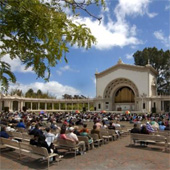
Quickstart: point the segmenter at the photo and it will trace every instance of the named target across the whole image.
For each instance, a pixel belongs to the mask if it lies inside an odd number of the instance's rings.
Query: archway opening
[[[114,109],[118,111],[133,110],[134,110],[135,106],[135,94],[133,90],[129,87],[128,86],[125,86],[121,87],[116,91],[113,100],[114,98]]]
[[[135,101],[135,95],[132,89],[126,86],[124,87],[120,87],[122,88],[118,89],[115,95],[115,103],[134,103]]]

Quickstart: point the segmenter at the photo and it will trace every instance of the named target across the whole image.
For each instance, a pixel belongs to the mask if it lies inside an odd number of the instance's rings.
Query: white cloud
[[[127,16],[134,17],[146,15],[151,18],[155,17],[158,14],[149,12],[148,7],[149,9],[149,4],[153,1],[149,0],[119,0],[117,5],[116,5],[115,9],[112,10],[111,7],[112,7],[110,3],[107,3],[110,5],[106,7],[110,9],[109,10],[107,9],[104,13],[102,10],[102,20],[100,26],[98,20],[93,20],[92,18],[86,17],[82,17],[76,20],[77,21],[82,24],[86,24],[90,29],[92,33],[96,38],[97,39],[97,43],[94,47],[101,50],[105,49],[109,49],[116,46],[123,47],[128,45],[135,46],[143,43],[142,41],[137,38],[137,29],[136,25],[130,25],[130,24],[126,19]],[[110,16],[111,14],[112,16],[111,11],[113,11],[114,17],[115,15],[117,20],[113,21]],[[107,22],[104,22],[105,19],[107,19]],[[105,15],[103,14],[108,13]]]
[[[33,73],[32,68],[33,67],[29,67],[26,71],[25,67],[21,62],[19,58],[16,58],[12,60],[9,56],[8,54],[6,55],[3,57],[2,56],[2,61],[4,61],[9,64],[10,64],[11,68],[12,73],[13,72],[18,72],[27,73],[30,72],[28,73]]]
[[[119,4],[116,6],[115,11],[114,11],[119,21],[120,20],[125,19],[126,16],[131,16],[135,17],[139,15],[141,15],[141,16],[145,14],[146,14],[150,17],[152,18],[153,17],[157,15],[156,13],[150,13],[148,10],[149,4],[153,1],[149,0],[119,0]]]
[[[78,20],[78,22],[83,23],[85,23],[91,30],[92,34],[96,37],[97,41],[97,43],[94,47],[101,50],[105,49],[109,49],[115,46],[124,47],[122,46],[131,45],[136,45],[141,43],[141,41],[137,39],[134,35],[136,34],[135,26],[134,25],[131,29],[130,26],[125,22],[119,22],[113,23],[115,22],[108,22],[106,25],[102,19],[100,26],[98,21],[93,21],[92,19],[88,18],[82,18]]]
[[[151,18],[152,18],[158,15],[157,13],[151,13],[147,12],[147,15]]]
[[[133,59],[133,53],[129,54],[126,54],[126,59]]]
[[[169,10],[170,9],[170,5],[166,5],[168,6],[165,6],[165,10]]]
[[[170,9],[170,0],[168,0],[168,5],[165,6],[165,9],[166,11]]]
[[[78,74],[79,70],[72,69],[69,65],[67,65],[63,67],[58,68],[60,69],[55,72],[60,76],[61,76],[63,72],[68,71],[73,72],[77,72]]]
[[[71,70],[70,66],[68,65],[65,66],[60,68],[63,72],[64,71]]]
[[[163,30],[158,30],[160,31],[156,31],[153,33],[156,39],[160,40],[162,44],[163,43],[166,47],[169,47],[170,45],[170,36],[168,37],[166,37],[162,31]]]
[[[58,70],[56,72],[60,77],[62,74],[62,72]]]
[[[74,88],[70,86],[64,85],[61,84],[55,81],[51,81],[51,82],[44,83],[40,82],[37,82],[29,84],[18,84],[18,83],[14,85],[11,85],[9,89],[9,91],[12,89],[17,89],[15,88],[22,90],[23,93],[27,92],[30,88],[34,90],[35,91],[37,91],[39,88],[42,92],[47,93],[45,92],[50,92],[50,94],[57,97],[58,98],[62,98],[63,93],[64,94],[77,95],[75,94],[80,95],[81,93],[81,91]]]

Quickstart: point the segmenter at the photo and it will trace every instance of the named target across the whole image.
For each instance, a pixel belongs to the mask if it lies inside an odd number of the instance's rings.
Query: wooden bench
[[[74,152],[74,153],[76,159],[77,152],[78,152],[80,147],[74,142],[68,140],[62,139],[58,139],[56,143],[55,142],[55,147],[59,149],[64,149],[69,151],[70,152]]]
[[[119,135],[116,134],[115,130],[108,129],[109,136],[110,134],[113,138],[115,140],[119,138]]]
[[[20,143],[18,141],[14,141],[10,139],[2,138],[0,138],[0,142],[3,147],[5,147],[13,149],[19,150],[19,155],[21,155],[20,152]]]
[[[15,132],[10,132],[9,130],[8,134],[15,139],[20,140],[25,142],[29,142],[31,138],[32,140],[33,136],[34,135],[28,135],[27,133]]]
[[[132,145],[134,145],[138,143],[144,142],[152,145],[153,143],[153,145],[162,146],[166,149],[165,150],[167,150],[166,147],[167,149],[167,138],[164,136],[162,136],[158,135],[160,136],[155,135],[143,134],[131,133],[131,140],[130,145],[134,144]]]
[[[104,145],[104,139],[100,139],[98,135],[99,134],[90,134],[90,135],[93,139],[94,145],[101,146],[103,143]]]
[[[102,138],[103,138],[105,143],[109,142],[109,140],[113,141],[114,140],[113,136],[109,134],[108,130],[104,129],[101,129],[101,133],[100,131]]]
[[[167,137],[168,136],[170,136],[170,131],[158,131],[153,134],[158,135],[159,135]]]
[[[17,132],[12,132],[10,131],[8,132],[9,136],[13,137],[14,139],[21,140],[23,139],[22,134],[23,133]]]
[[[48,168],[49,170],[50,158],[54,157],[58,157],[58,154],[54,153],[48,153],[48,150],[46,148],[40,147],[39,147],[32,145],[26,143],[13,141],[9,139],[1,138],[0,137],[0,142],[3,146],[18,150],[19,150],[19,154],[20,158],[22,158],[22,154],[26,154],[25,153],[33,155],[33,154],[37,156],[40,156],[47,160],[48,164]]]
[[[121,136],[124,136],[129,135],[129,130],[123,129],[121,128],[123,127],[116,127],[116,131],[117,129],[119,131]]]
[[[92,140],[92,143],[89,143],[89,138],[86,136],[78,136],[79,141],[84,141],[87,148],[89,150],[94,148],[94,144]]]

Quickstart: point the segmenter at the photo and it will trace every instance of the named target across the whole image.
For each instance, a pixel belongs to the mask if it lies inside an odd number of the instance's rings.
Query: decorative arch
[[[133,91],[136,97],[140,96],[139,95],[139,92],[137,87],[131,80],[124,78],[120,78],[113,80],[106,86],[103,96],[105,98],[112,98],[113,94],[115,94],[116,93],[119,88],[120,90],[120,88],[125,86],[131,88]]]

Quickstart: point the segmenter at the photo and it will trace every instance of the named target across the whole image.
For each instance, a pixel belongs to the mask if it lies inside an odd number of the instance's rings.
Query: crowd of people
[[[137,133],[148,134],[160,130],[170,130],[169,123],[170,114],[156,114],[158,115],[150,114],[144,114],[140,115],[134,114],[125,114],[103,113],[96,112],[94,113],[90,112],[84,113],[76,113],[72,112],[68,113],[69,112],[61,113],[62,112],[54,113],[46,113],[40,114],[42,113],[37,114],[32,112],[17,112],[11,113],[0,113],[0,120],[1,128],[0,137],[11,138],[7,131],[16,131],[19,127],[27,130],[28,134],[34,136],[30,141],[30,145],[35,145],[39,147],[43,147],[47,148],[48,152],[51,153],[53,152],[58,153],[58,150],[55,148],[54,143],[55,140],[67,140],[77,144],[80,149],[78,152],[81,155],[86,153],[87,149],[84,141],[79,141],[78,136],[87,136],[89,144],[93,142],[93,140],[89,134],[97,134],[99,139],[103,138],[102,137],[100,131],[102,129],[110,129],[115,130],[116,135],[120,135],[119,131],[115,129],[121,126],[121,121],[129,121],[129,123],[134,123],[134,127],[131,131],[131,133]],[[93,122],[93,128],[91,129],[88,128],[87,122]]]

